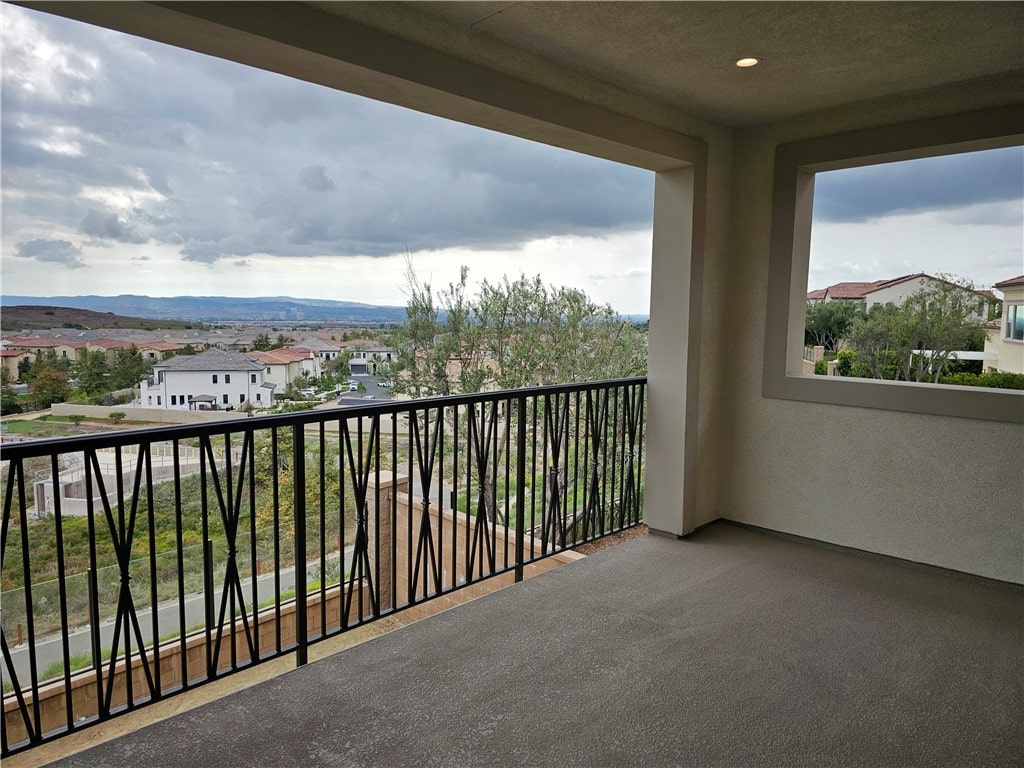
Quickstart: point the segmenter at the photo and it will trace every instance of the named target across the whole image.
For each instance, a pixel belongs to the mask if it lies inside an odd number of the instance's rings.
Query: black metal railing
[[[19,443],[2,449],[2,598],[0,620],[4,714],[0,739],[6,756],[288,652],[304,664],[308,645],[446,594],[452,596],[488,579],[519,581],[542,560],[640,522],[642,513],[646,379],[639,378],[397,402]]]

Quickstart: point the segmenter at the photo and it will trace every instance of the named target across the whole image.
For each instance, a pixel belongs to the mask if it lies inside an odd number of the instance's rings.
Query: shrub
[[[118,423],[123,420],[126,416],[125,412],[115,411],[108,414],[108,419],[116,423]]]
[[[1024,390],[1024,374],[997,372],[987,372],[979,375],[970,373],[957,373],[941,377],[939,383],[954,385]]]
[[[829,361],[822,359],[823,360],[816,361],[814,365],[814,375],[827,375],[828,363]]]
[[[846,349],[838,351],[837,359],[837,374],[840,376],[852,376],[854,363],[856,359],[856,354],[853,350]]]

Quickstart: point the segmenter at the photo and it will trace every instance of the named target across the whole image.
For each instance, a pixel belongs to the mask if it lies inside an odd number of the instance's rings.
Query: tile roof
[[[824,299],[827,289],[816,289],[818,290],[811,291],[807,293],[807,300],[816,299]]]
[[[87,342],[87,346],[101,348],[111,350],[129,349],[133,344],[130,342],[106,338],[98,338]]]
[[[184,348],[183,344],[161,341],[149,341],[138,345],[139,350],[168,351],[176,351]]]
[[[325,342],[323,339],[307,337],[297,344],[291,345],[295,348],[303,348],[320,352],[335,352],[340,351],[340,347],[335,344],[330,342]]]
[[[180,355],[154,365],[154,369],[170,369],[184,371],[230,371],[234,370],[253,371],[261,371],[264,366],[244,354],[231,352],[215,347],[195,355]]]
[[[275,350],[271,350],[271,352],[291,361],[299,361],[312,359],[315,356],[313,350],[302,347],[283,347]]]
[[[863,299],[868,291],[877,288],[882,281],[876,281],[872,282],[844,282],[838,283],[825,289],[827,297],[835,299]]]
[[[1024,285],[1024,275],[1020,275],[1000,282],[994,285],[995,288],[1014,287],[1020,285]]]
[[[86,347],[86,342],[69,340],[70,339],[21,337],[4,337],[4,342],[9,346],[37,348],[47,348],[64,346],[69,348],[82,349]]]

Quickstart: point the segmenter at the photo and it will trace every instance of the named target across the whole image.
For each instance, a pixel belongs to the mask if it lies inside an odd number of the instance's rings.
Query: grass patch
[[[91,653],[72,654],[69,658],[69,668],[71,673],[93,666],[93,662]],[[63,661],[58,661],[51,664],[44,669],[40,676],[40,681],[63,677],[65,669]],[[104,655],[104,661],[109,657],[109,648]]]

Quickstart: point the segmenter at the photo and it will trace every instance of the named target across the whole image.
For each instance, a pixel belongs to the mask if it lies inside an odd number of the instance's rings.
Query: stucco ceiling
[[[549,84],[556,69],[606,83],[728,126],[744,126],[776,121],[818,110],[1024,70],[1024,4],[1016,2],[811,3],[663,2],[454,2],[316,3],[308,4],[527,81]],[[740,56],[757,56],[763,62],[753,69],[741,70],[733,64]]]

